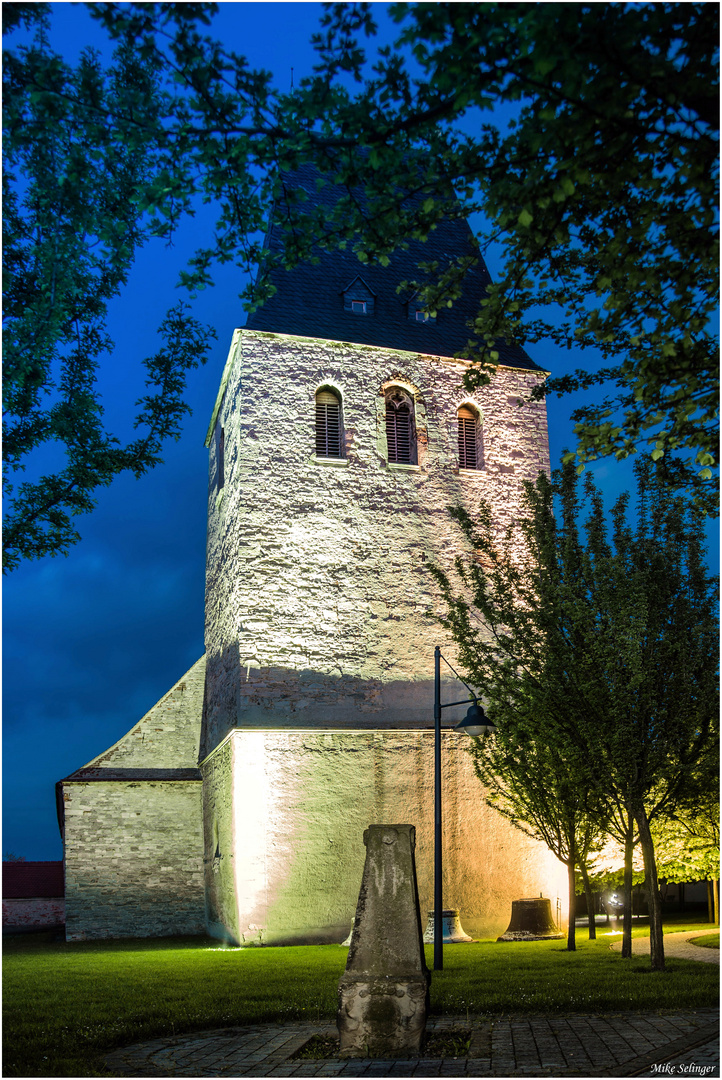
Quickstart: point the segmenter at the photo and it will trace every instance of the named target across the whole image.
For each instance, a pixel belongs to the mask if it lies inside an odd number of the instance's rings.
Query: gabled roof
[[[491,279],[466,220],[443,220],[424,242],[411,240],[407,249],[395,252],[387,266],[360,263],[353,250],[316,251],[318,262],[300,264],[292,270],[275,269],[270,277],[278,292],[247,318],[247,328],[291,335],[358,343],[433,355],[452,356],[464,352],[472,334],[468,325],[478,311],[479,302]],[[440,309],[435,322],[418,322],[408,318],[408,296],[396,291],[401,282],[422,279],[417,263],[435,261],[445,267],[452,259],[475,254],[479,260],[464,278],[462,295],[451,308]],[[307,204],[331,209],[343,191],[328,184],[317,191],[318,172],[311,166],[304,166],[284,178],[285,185],[303,189],[307,195]],[[343,309],[341,295],[358,276],[375,295],[373,315],[359,315]],[[501,364],[529,370],[542,371],[522,348],[497,344]],[[282,251],[282,229],[272,224],[265,242],[273,253]]]
[[[4,861],[2,865],[2,894],[4,899],[47,897],[62,897],[64,893],[63,861]]]
[[[362,275],[358,274],[355,278],[346,285],[341,291],[344,294],[350,290],[359,281],[372,295],[376,296],[376,294],[370,287]]]

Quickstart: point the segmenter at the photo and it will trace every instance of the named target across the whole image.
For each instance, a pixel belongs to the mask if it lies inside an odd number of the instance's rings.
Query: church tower
[[[490,503],[500,533],[513,520],[521,504],[522,482],[549,468],[545,403],[528,401],[529,391],[546,375],[522,349],[503,347],[491,384],[470,396],[462,387],[469,322],[490,279],[480,255],[459,300],[430,318],[417,296],[398,292],[399,283],[418,276],[416,263],[477,254],[467,222],[449,219],[429,239],[395,255],[387,266],[361,265],[352,252],[320,252],[317,263],[274,272],[275,295],[234,334],[206,440],[210,452],[206,596],[206,686],[199,760],[202,775],[206,917],[211,934],[237,942],[342,941],[354,915],[364,856],[362,833],[370,823],[410,822],[416,826],[420,904],[431,907],[433,891],[433,646],[455,663],[455,648],[437,621],[443,610],[428,563],[450,569],[462,542],[447,507],[457,503],[473,513],[482,498]],[[463,925],[473,936],[504,931],[513,898],[542,892],[556,896],[561,878],[553,857],[486,807],[465,746],[468,737],[450,731],[466,709],[445,709],[443,743],[445,906],[460,908]],[[293,178],[315,202],[334,201],[333,188],[316,189],[316,172],[301,169]],[[467,698],[467,691],[451,678],[443,700]],[[281,243],[280,231],[272,227],[268,241],[273,250]]]
[[[236,943],[342,942],[353,920],[364,861],[363,831],[371,824],[406,823],[416,826],[416,859],[421,909],[432,906],[434,809],[433,656],[437,643],[452,665],[456,651],[437,620],[443,609],[428,566],[452,567],[461,540],[447,507],[460,504],[473,514],[484,498],[501,533],[520,510],[522,482],[549,468],[545,404],[527,400],[544,373],[523,350],[499,347],[500,360],[489,385],[471,396],[462,389],[468,326],[490,276],[479,257],[455,306],[430,317],[416,295],[398,293],[399,282],[415,277],[417,263],[477,254],[466,222],[442,222],[426,244],[411,244],[386,265],[362,266],[351,252],[319,253],[318,262],[275,272],[276,294],[234,334],[208,433],[210,455],[206,596],[206,653],[120,741],[57,784],[59,822],[63,835],[67,940],[205,933]],[[466,749],[467,737],[451,730],[466,710],[464,706],[443,713],[444,905],[460,909],[463,928],[475,937],[500,934],[508,923],[512,900],[531,895],[565,896],[565,868],[486,805]],[[333,189],[316,190],[316,173],[303,169],[293,178],[323,210],[334,200]],[[463,701],[468,691],[451,677],[444,689],[443,701]],[[272,228],[267,242],[276,249],[282,237]]]

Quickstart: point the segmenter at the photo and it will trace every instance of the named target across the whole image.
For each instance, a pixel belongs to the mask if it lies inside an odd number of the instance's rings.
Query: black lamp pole
[[[435,646],[435,685],[434,708],[435,743],[434,767],[435,777],[435,821],[434,856],[434,970],[443,970],[443,909],[442,866],[442,810],[441,787],[441,709],[461,704],[471,703],[464,720],[457,725],[454,730],[463,731],[472,736],[477,736],[494,729],[493,723],[487,719],[475,696],[456,702],[441,704],[440,695],[440,663],[442,656],[439,646]],[[463,682],[445,658],[443,659],[459,680]]]

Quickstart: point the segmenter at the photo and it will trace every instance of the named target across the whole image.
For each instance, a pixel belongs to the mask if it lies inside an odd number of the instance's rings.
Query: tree
[[[504,718],[495,710],[497,729],[492,738],[475,739],[471,749],[476,774],[487,790],[486,801],[524,833],[544,843],[567,868],[569,909],[568,918],[567,950],[575,951],[576,867],[580,868],[586,879],[589,858],[599,846],[603,833],[600,823],[604,812],[589,812],[594,795],[583,784],[575,781],[575,771],[569,759],[536,734],[537,718],[525,709],[523,701],[517,698],[512,708],[502,709]],[[593,930],[593,917],[590,913],[590,938]],[[527,703],[532,710],[535,703],[531,698]]]
[[[187,370],[205,361],[214,332],[192,318],[183,302],[166,314],[159,329],[165,345],[145,362],[146,386],[135,421],[140,436],[125,446],[105,428],[96,387],[98,364],[113,351],[106,327],[109,301],[119,294],[146,233],[139,196],[148,181],[154,87],[152,70],[137,50],[119,48],[115,65],[105,74],[89,53],[73,72],[49,51],[45,40],[47,14],[40,6],[31,13],[41,26],[35,47],[7,57],[4,72],[4,346],[3,423],[5,514],[3,569],[13,569],[21,559],[63,553],[79,539],[74,518],[94,508],[96,489],[126,470],[138,477],[161,461],[160,451],[167,438],[179,438],[183,416],[191,410],[183,399]],[[14,476],[26,470],[34,450],[60,447],[55,472],[15,485]],[[125,116],[133,116],[133,137],[126,132]],[[10,5],[9,17],[13,19],[24,5]],[[108,114],[117,118],[113,127],[106,124]]]
[[[650,918],[652,968],[664,968],[660,898],[651,825],[682,803],[692,769],[703,772],[717,757],[717,622],[714,583],[704,570],[701,516],[681,498],[671,498],[660,473],[644,458],[637,470],[637,524],[627,523],[628,494],[621,496],[612,510],[610,531],[601,498],[589,476],[581,498],[574,466],[568,461],[551,481],[541,473],[535,485],[525,484],[528,516],[510,529],[501,548],[495,542],[488,508],[477,526],[462,509],[453,511],[475,554],[468,561],[457,560],[457,583],[435,570],[449,612],[443,621],[459,647],[459,661],[473,684],[484,688],[491,716],[499,721],[500,735],[487,760],[504,759],[508,742],[531,736],[565,763],[573,792],[590,791],[589,814],[602,807],[598,825],[634,820],[643,854]],[[524,785],[524,770],[516,780]]]
[[[668,817],[655,823],[653,831],[658,858],[660,875],[670,882],[682,883],[691,881],[706,880],[711,884],[712,905],[709,917],[711,922],[719,923],[720,831],[720,811],[717,785],[713,779],[701,792],[694,794],[688,790],[684,802]]]
[[[625,457],[646,442],[656,460],[666,456],[670,480],[691,486],[708,509],[715,501],[710,468],[717,459],[717,362],[713,323],[717,292],[717,12],[710,5],[454,4],[396,5],[402,44],[411,49],[422,76],[414,79],[396,50],[386,50],[375,74],[342,114],[346,126],[360,129],[359,144],[373,146],[368,164],[386,178],[403,176],[411,161],[431,192],[447,181],[463,193],[466,211],[482,210],[491,225],[480,234],[482,249],[495,235],[503,239],[505,263],[500,279],[484,299],[474,328],[480,365],[467,377],[470,388],[485,377],[485,362],[495,360],[495,338],[554,341],[560,348],[599,348],[611,366],[549,381],[540,394],[597,386],[610,388],[607,399],[576,410],[579,463],[604,455]],[[361,79],[363,55],[352,39],[361,16],[340,6],[326,18],[329,28],[321,46],[325,63],[319,80],[341,68]],[[429,293],[430,303],[443,302],[460,268],[449,267]],[[507,133],[494,124],[493,109],[517,103],[520,111]]]
[[[10,567],[21,558],[66,551],[75,538],[74,517],[92,508],[94,489],[128,467],[137,474],[157,463],[163,441],[178,434],[185,372],[203,347],[201,328],[180,315],[158,363],[148,362],[152,392],[137,419],[147,434],[124,448],[104,429],[95,387],[95,367],[112,348],[104,328],[107,303],[122,288],[139,248],[154,237],[168,240],[202,200],[216,207],[216,229],[179,278],[191,292],[212,284],[214,264],[232,261],[252,280],[244,294],[249,305],[260,303],[272,288],[261,236],[272,207],[286,223],[285,265],[311,257],[315,246],[352,246],[361,260],[386,259],[411,236],[424,239],[449,212],[477,221],[480,250],[501,241],[505,260],[499,281],[482,300],[466,353],[478,361],[467,377],[469,388],[484,382],[498,357],[497,340],[554,341],[559,347],[600,349],[609,366],[547,382],[545,393],[604,386],[610,397],[576,411],[579,463],[604,453],[624,457],[645,445],[666,464],[669,482],[689,487],[708,511],[716,499],[717,369],[710,319],[717,297],[716,5],[706,4],[397,4],[390,10],[400,29],[396,47],[379,49],[372,70],[360,41],[376,34],[372,5],[334,5],[322,20],[316,72],[290,95],[274,91],[269,72],[257,71],[206,33],[215,4],[90,4],[89,9],[117,46],[108,72],[88,53],[74,70],[49,47],[51,5],[16,3],[2,9],[8,34],[22,24],[37,28],[33,46],[6,47],[4,75],[7,434],[9,481],[40,445],[60,445],[68,466],[10,493]],[[316,165],[322,177],[347,189],[330,219],[315,214],[300,194],[283,186],[282,174],[303,162]],[[418,279],[430,308],[453,301],[466,264],[421,265]],[[498,119],[500,107],[516,109],[512,125]]]

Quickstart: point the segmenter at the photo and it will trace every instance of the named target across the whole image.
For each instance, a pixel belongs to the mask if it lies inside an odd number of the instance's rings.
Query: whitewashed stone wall
[[[429,717],[434,644],[455,653],[435,619],[442,609],[427,563],[432,559],[449,569],[462,546],[458,529],[447,513],[448,505],[461,504],[473,512],[482,498],[490,502],[500,533],[519,512],[522,481],[549,467],[545,404],[523,402],[541,374],[499,367],[490,385],[470,398],[462,388],[463,362],[364,346],[236,330],[209,436],[211,453],[206,601],[207,715],[200,755],[206,757],[234,726],[423,726]],[[390,466],[386,459],[383,388],[395,381],[415,394],[420,466]],[[319,386],[335,386],[342,398],[346,454],[343,463],[316,459],[314,452],[314,393]],[[478,473],[458,469],[457,407],[471,400],[482,414],[484,466]],[[216,458],[221,427],[225,434],[224,486],[218,491]]]
[[[89,770],[126,769],[197,769],[202,716],[206,668],[205,656],[200,658],[168,692],[115,744],[78,771],[87,776]]]
[[[249,849],[244,831],[237,837],[233,813],[233,742],[227,738],[203,765],[203,789],[205,892],[207,929],[213,936],[239,944],[244,939],[239,929],[236,893],[236,868],[241,854]],[[240,851],[236,852],[236,840]]]
[[[203,866],[202,786],[197,764],[203,701],[205,666],[203,658],[119,742],[62,782],[65,860],[66,940],[199,934],[206,932]]]
[[[204,764],[205,805],[222,806],[228,819],[221,847],[221,865],[216,868],[214,903],[209,926],[215,934],[241,943],[340,942],[347,937],[355,912],[364,861],[363,830],[370,824],[412,823],[417,829],[416,866],[423,917],[433,907],[434,809],[433,733],[416,731],[267,731],[236,730]],[[444,731],[442,750],[444,905],[461,909],[464,928],[474,936],[498,936],[508,928],[512,900],[527,896],[549,895],[554,912],[558,896],[566,913],[566,870],[542,845],[528,839],[486,805],[463,735]],[[212,853],[207,834],[206,866]]]
[[[427,565],[432,561],[449,570],[463,543],[447,507],[459,503],[473,513],[482,498],[490,502],[500,535],[520,511],[522,482],[549,468],[545,405],[526,401],[541,373],[499,367],[490,385],[471,397],[462,389],[463,361],[250,331],[235,332],[209,433],[210,469],[206,605],[207,693],[201,757],[204,776],[205,856],[209,926],[214,934],[240,941],[343,940],[356,905],[363,859],[362,831],[371,823],[410,822],[418,827],[421,903],[431,905],[432,743],[433,703],[433,650],[438,643],[453,664],[456,651],[436,620],[444,609]],[[459,907],[471,934],[501,933],[508,924],[512,899],[544,892],[556,901],[559,876],[553,857],[482,805],[481,790],[459,736],[445,734],[447,904]],[[388,465],[383,391],[396,383],[415,396],[419,466]],[[314,449],[314,394],[320,387],[334,387],[343,402],[344,461],[316,459]],[[458,468],[457,409],[466,402],[476,406],[482,418],[483,468],[473,472]],[[443,700],[467,698],[465,688],[449,678]],[[449,727],[464,715],[466,706],[443,713]],[[223,484],[218,461],[221,429],[224,434]]]

